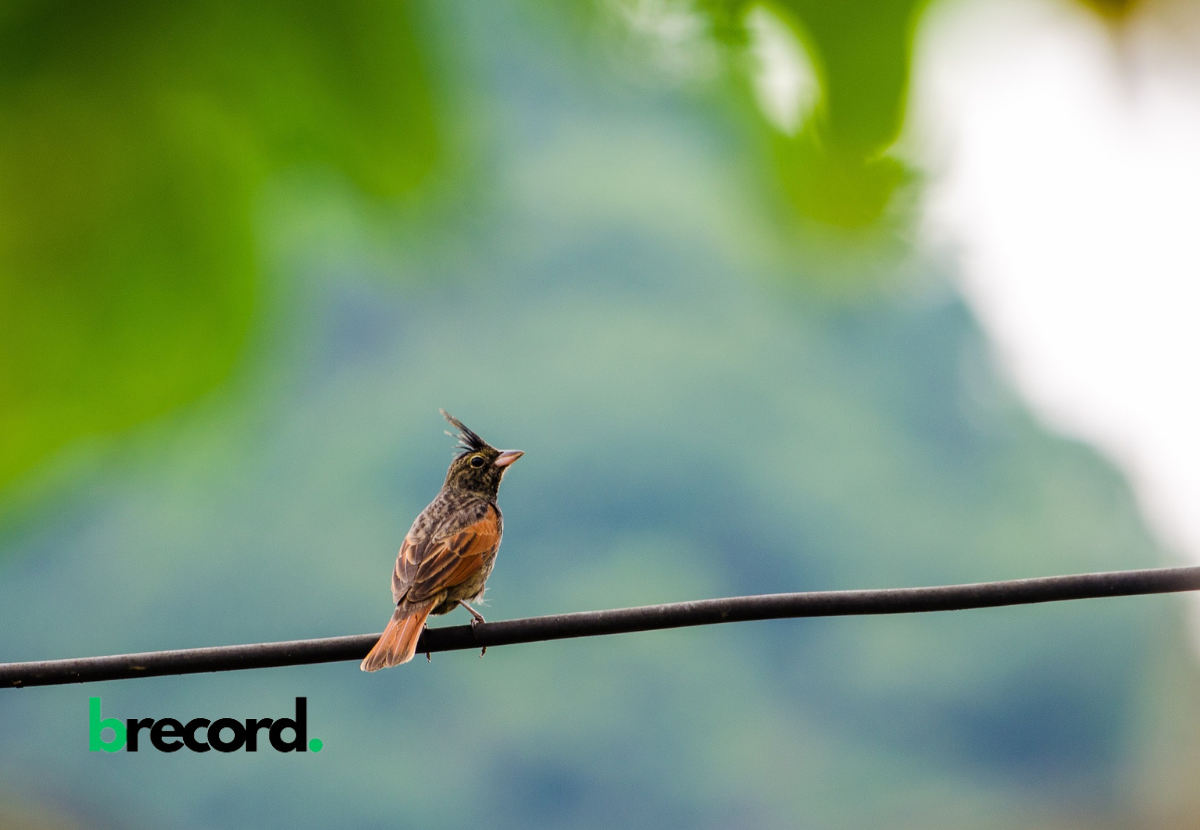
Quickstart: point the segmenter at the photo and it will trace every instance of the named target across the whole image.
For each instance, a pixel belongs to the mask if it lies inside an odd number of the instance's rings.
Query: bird
[[[367,673],[409,662],[416,653],[417,642],[430,615],[448,614],[460,605],[472,615],[472,627],[486,621],[469,603],[482,599],[486,582],[494,566],[503,531],[503,517],[496,502],[500,483],[510,466],[525,454],[519,450],[497,450],[442,408],[441,415],[458,430],[458,446],[440,492],[416,518],[401,545],[391,579],[395,610],[384,632],[359,667]]]

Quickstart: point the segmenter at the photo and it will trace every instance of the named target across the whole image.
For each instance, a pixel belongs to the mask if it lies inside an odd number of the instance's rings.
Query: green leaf
[[[242,355],[260,306],[260,266],[254,224],[256,201],[267,178],[292,167],[315,166],[334,169],[374,196],[394,197],[419,186],[438,159],[440,145],[428,72],[420,52],[410,4],[399,2],[213,2],[24,3],[0,13],[0,490],[76,438],[116,433],[194,400],[227,378]]]

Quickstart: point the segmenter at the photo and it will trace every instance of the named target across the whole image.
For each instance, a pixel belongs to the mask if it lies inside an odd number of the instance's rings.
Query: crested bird
[[[439,493],[414,521],[401,546],[392,575],[392,593],[396,607],[386,629],[359,667],[368,673],[410,661],[429,616],[449,613],[460,605],[472,615],[472,626],[486,621],[469,603],[477,601],[484,595],[485,583],[493,568],[503,532],[503,517],[496,503],[499,485],[510,466],[524,454],[519,450],[497,450],[446,411],[440,410],[444,418],[458,430],[458,450]]]

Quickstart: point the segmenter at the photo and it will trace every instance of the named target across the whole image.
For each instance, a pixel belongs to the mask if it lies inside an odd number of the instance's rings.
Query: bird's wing
[[[392,583],[394,599],[398,603],[403,600],[412,603],[419,603],[430,599],[443,590],[462,583],[487,562],[496,552],[500,543],[501,529],[499,514],[494,506],[489,504],[481,518],[457,530],[433,536],[423,544],[414,541],[411,536],[406,538],[396,562]]]

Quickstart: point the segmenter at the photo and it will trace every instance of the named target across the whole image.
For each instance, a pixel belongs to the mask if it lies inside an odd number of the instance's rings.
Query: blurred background
[[[1200,393],[1196,391],[1200,101],[1200,6],[1180,0],[858,0],[851,2],[706,0],[189,2],[22,0],[0,4],[0,661],[31,660],[380,631],[390,612],[389,574],[402,534],[439,487],[452,450],[439,405],[495,444],[527,451],[503,487],[506,539],[483,612],[500,618],[747,593],[937,584],[1200,562]],[[311,827],[1200,828],[1200,679],[1187,599],[1143,597],[924,616],[755,623],[448,654],[368,677],[352,663],[0,692],[0,828]],[[87,697],[116,717],[276,717],[304,694],[321,754],[88,753]]]

